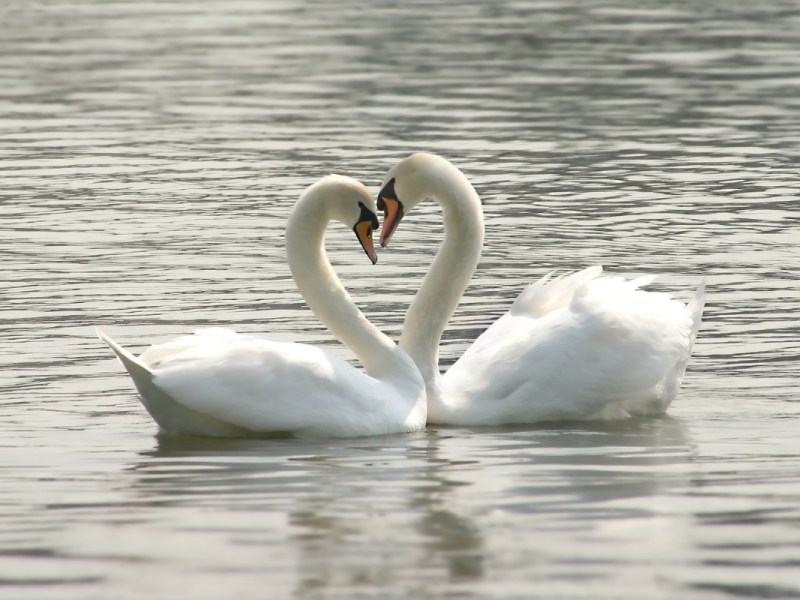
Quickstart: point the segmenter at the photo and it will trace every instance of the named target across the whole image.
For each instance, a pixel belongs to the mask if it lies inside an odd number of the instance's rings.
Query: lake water
[[[0,375],[0,597],[9,599],[338,598],[800,598],[800,388],[798,384],[800,224],[800,8],[794,0],[446,2],[381,3],[235,0],[77,2],[9,0],[0,9],[0,236],[2,241]],[[416,149],[442,153],[463,169],[483,198],[488,238],[480,267],[445,337],[442,358],[447,364],[506,307],[524,284],[553,269],[564,271],[599,263],[621,274],[662,273],[655,287],[687,300],[703,275],[708,281],[705,321],[682,390],[665,418],[612,423],[483,429],[433,427],[424,433],[356,440],[229,440],[160,436],[119,363],[93,334],[97,324],[135,351],[202,326],[217,325],[315,343],[348,357],[303,305],[283,260],[283,226],[299,191],[329,171],[353,175],[375,190],[389,166]],[[373,268],[344,227],[330,231],[328,249],[341,277],[370,318],[397,339],[406,307],[443,235],[436,205],[428,202],[411,215]]]

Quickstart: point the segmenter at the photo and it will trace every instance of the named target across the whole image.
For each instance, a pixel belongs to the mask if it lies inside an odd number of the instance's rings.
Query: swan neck
[[[354,303],[336,275],[324,250],[324,235],[331,218],[319,207],[325,203],[309,202],[307,198],[301,198],[289,220],[286,232],[286,247],[288,264],[299,291],[311,310],[336,338],[353,352],[370,375],[377,377],[391,370],[398,363],[396,345],[370,322]]]
[[[453,314],[477,266],[483,242],[484,228],[480,199],[472,186],[463,174],[450,163],[438,164],[435,171],[427,177],[428,194],[442,207],[445,231],[444,240],[407,313],[404,329],[399,346],[411,355],[419,368],[426,383],[436,382],[440,376],[438,365],[438,348],[445,326]]]

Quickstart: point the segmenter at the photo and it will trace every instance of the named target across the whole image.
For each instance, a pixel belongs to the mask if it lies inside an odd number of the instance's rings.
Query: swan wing
[[[338,437],[387,433],[403,429],[408,403],[394,398],[395,390],[360,371],[345,361],[312,346],[278,341],[259,336],[239,334],[225,329],[207,329],[150,348],[135,360],[139,369],[132,370],[123,359],[148,411],[163,428],[171,431],[217,435],[238,435],[242,432],[287,432]],[[196,419],[187,422],[185,411],[193,416],[200,415],[202,419],[231,428],[231,432],[197,430]]]
[[[573,292],[564,306],[566,292],[548,295],[547,289],[554,281],[523,292],[526,296],[516,310],[512,309],[484,332],[444,376],[443,385],[454,401],[451,414],[444,416],[450,423],[454,417],[464,422],[492,424],[590,418],[596,416],[614,402],[627,402],[627,408],[642,404],[658,403],[659,409],[666,409],[663,396],[664,380],[675,375],[677,365],[688,360],[695,321],[692,311],[666,294],[647,292],[637,289],[646,279],[627,281],[621,278],[601,277],[599,272],[587,270],[561,280],[560,284]],[[429,409],[431,420],[437,420],[437,407]]]
[[[515,301],[510,310],[511,314],[525,315],[536,318],[556,309],[565,307],[569,305],[578,287],[593,279],[601,276],[603,269],[599,266],[594,266],[572,273],[557,277],[553,277],[553,272],[547,274],[538,280],[532,283],[524,290],[520,294]]]

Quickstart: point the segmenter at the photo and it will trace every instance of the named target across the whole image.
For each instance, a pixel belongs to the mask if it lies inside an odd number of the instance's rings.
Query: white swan
[[[399,345],[415,359],[428,385],[428,423],[491,425],[571,419],[608,418],[663,413],[678,391],[699,326],[704,302],[704,283],[686,307],[665,294],[638,290],[650,277],[631,281],[603,275],[599,265],[557,279],[548,275],[527,287],[503,316],[488,328],[442,377],[438,367],[438,346],[444,329],[477,266],[484,232],[480,201],[473,187],[458,169],[440,156],[418,152],[395,165],[384,179],[377,206],[385,215],[380,242],[385,247],[403,216],[428,196],[442,205],[446,237],[408,312]]]
[[[172,432],[217,436],[237,436],[276,432],[337,437],[361,436],[423,430],[426,420],[425,384],[411,358],[367,320],[350,298],[333,271],[324,251],[324,233],[330,220],[338,220],[353,229],[373,264],[377,259],[372,241],[372,230],[378,226],[374,201],[364,185],[352,179],[332,174],[306,189],[294,208],[286,230],[286,251],[291,272],[309,307],[340,341],[352,349],[367,373],[311,345],[275,341],[261,336],[240,334],[224,329],[208,329],[151,347],[137,358],[98,330],[98,336],[112,348],[131,376],[146,408],[162,429]]]

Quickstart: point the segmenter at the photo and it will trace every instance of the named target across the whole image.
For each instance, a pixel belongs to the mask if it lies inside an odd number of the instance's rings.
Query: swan
[[[377,261],[371,231],[378,226],[374,200],[366,187],[354,179],[330,174],[305,190],[292,211],[286,230],[286,252],[291,273],[308,306],[341,342],[351,349],[364,367],[364,372],[312,345],[278,341],[219,328],[206,329],[149,348],[137,358],[98,329],[98,336],[114,351],[129,373],[148,412],[163,430],[175,433],[228,437],[281,432],[304,436],[352,437],[424,430],[426,419],[425,383],[411,358],[367,320],[351,299],[334,272],[324,250],[324,235],[330,220],[338,220],[354,230],[361,245],[373,264]]]
[[[651,415],[665,412],[678,390],[698,331],[704,303],[704,281],[687,306],[668,295],[640,290],[653,278],[627,279],[604,275],[599,265],[557,278],[548,274],[526,287],[503,316],[489,327],[442,376],[438,366],[438,347],[444,327],[453,313],[477,265],[483,241],[484,230],[480,199],[471,184],[455,166],[436,154],[416,153],[398,163],[385,176],[378,195],[377,208],[385,212],[380,244],[386,246],[404,215],[429,196],[442,206],[446,237],[408,310],[399,344],[417,363],[428,387],[428,423],[464,425],[490,425]]]

